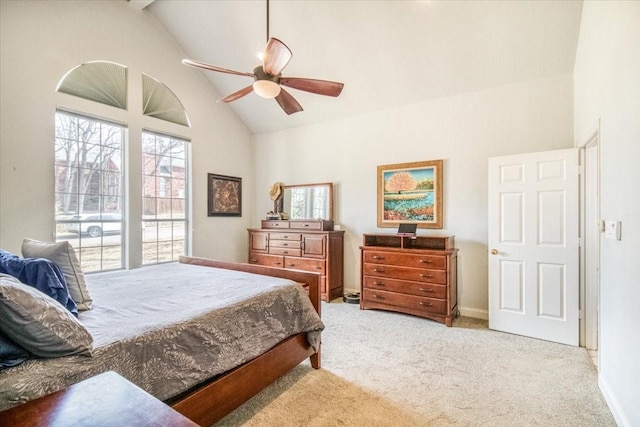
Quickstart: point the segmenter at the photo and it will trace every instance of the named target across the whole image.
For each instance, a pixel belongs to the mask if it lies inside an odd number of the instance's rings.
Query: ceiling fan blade
[[[322,95],[335,97],[339,96],[344,86],[343,83],[314,79],[290,77],[281,77],[279,81],[281,85],[284,85],[296,89]]]
[[[203,69],[225,73],[230,74],[239,75],[243,76],[254,77],[253,73],[242,72],[231,70],[198,61],[187,59],[182,59],[182,64]]]
[[[292,53],[288,47],[281,41],[275,38],[270,38],[264,51],[263,66],[263,70],[268,73],[275,76],[279,75],[292,58]]]
[[[224,102],[226,103],[234,101],[245,96],[253,91],[253,87],[254,86],[250,85],[227,96],[217,101],[220,102]]]
[[[275,99],[278,103],[285,112],[290,115],[304,110],[299,103],[286,91],[282,87],[280,93]]]

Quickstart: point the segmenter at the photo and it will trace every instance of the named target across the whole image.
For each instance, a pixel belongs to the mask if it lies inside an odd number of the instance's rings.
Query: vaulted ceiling
[[[500,85],[572,72],[574,64],[582,7],[582,1],[544,0],[464,1],[384,1],[270,0],[270,36],[279,38],[292,50],[293,58],[283,72],[284,76],[313,78],[344,82],[344,90],[337,99],[288,89],[305,110],[288,117],[273,99],[262,99],[254,93],[228,104],[253,133],[262,133],[357,115]],[[183,49],[186,57],[242,72],[251,72],[260,62],[256,56],[267,45],[266,1],[130,0],[132,7],[140,7],[158,19]],[[251,84],[250,77],[193,69],[192,73],[203,73],[222,97]]]

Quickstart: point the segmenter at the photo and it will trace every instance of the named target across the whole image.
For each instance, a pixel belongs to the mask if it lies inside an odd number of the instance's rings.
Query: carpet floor
[[[585,349],[488,330],[486,321],[462,317],[455,320],[452,328],[413,316],[375,310],[360,311],[358,305],[339,303],[323,304],[322,309],[326,329],[323,333],[322,370],[314,370],[305,362],[219,422],[219,426],[603,426],[615,426],[615,422],[598,388],[596,371]]]

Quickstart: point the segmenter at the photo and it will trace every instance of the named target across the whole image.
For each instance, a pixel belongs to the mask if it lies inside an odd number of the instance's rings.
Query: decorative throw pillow
[[[74,249],[69,242],[65,241],[55,243],[38,241],[31,239],[24,239],[22,246],[22,256],[32,258],[45,258],[53,262],[61,269],[66,280],[70,295],[76,304],[79,310],[83,311],[92,309],[92,299],[86,284],[84,275]]]
[[[68,290],[64,276],[60,269],[56,264],[49,260],[44,258],[22,258],[18,256],[0,249],[0,272],[12,276],[22,283],[35,288],[56,300],[76,316],[78,312],[77,307]]]
[[[34,355],[42,357],[59,357],[77,354],[90,355],[93,345],[93,338],[87,329],[66,309],[58,302],[36,289],[20,282],[13,277],[0,275],[0,330],[11,340]]]

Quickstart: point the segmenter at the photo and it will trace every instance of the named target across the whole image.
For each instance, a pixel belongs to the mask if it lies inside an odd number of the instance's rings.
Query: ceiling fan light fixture
[[[280,94],[281,89],[280,85],[270,80],[256,80],[253,84],[253,89],[256,94],[264,98],[274,98]]]

